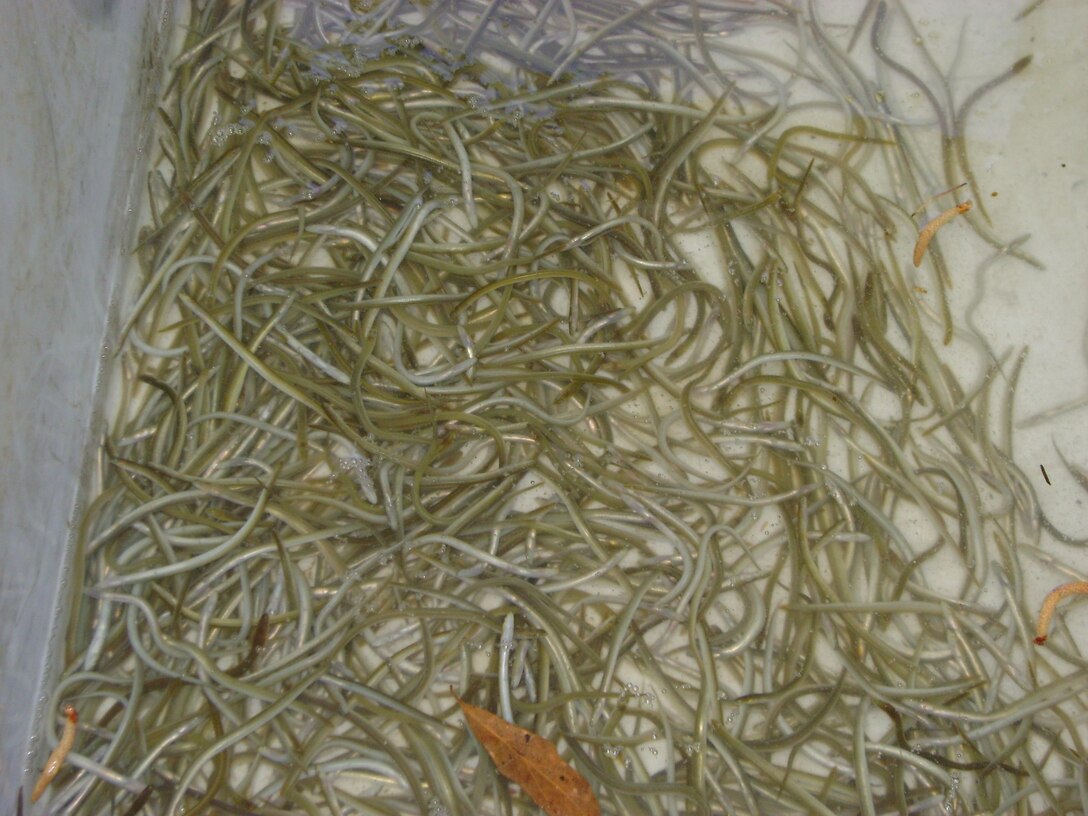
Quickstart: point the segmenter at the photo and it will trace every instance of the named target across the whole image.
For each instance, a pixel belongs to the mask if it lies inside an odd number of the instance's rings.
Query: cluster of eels
[[[59,679],[49,693],[46,750],[69,719],[47,801],[52,813],[496,815],[538,812],[484,756],[458,713],[458,696],[548,738],[589,781],[605,814],[1069,813],[1087,809],[1084,658],[1059,613],[1045,650],[1033,645],[1036,599],[1025,598],[1021,559],[1039,550],[1044,526],[1031,484],[1012,460],[1012,396],[1021,357],[995,354],[952,314],[947,289],[981,263],[1033,264],[1023,240],[1006,241],[991,224],[965,138],[976,103],[1030,66],[1025,57],[977,89],[952,88],[899,4],[872,1],[850,26],[823,21],[820,2],[431,2],[195,2],[165,76],[131,295],[118,329],[113,413],[78,540]],[[955,347],[971,364],[949,365]]]

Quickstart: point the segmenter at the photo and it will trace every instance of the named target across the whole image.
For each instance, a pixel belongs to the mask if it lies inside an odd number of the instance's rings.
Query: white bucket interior
[[[0,279],[0,622],[0,811],[12,804],[29,757],[43,682],[52,670],[47,659],[59,642],[53,628],[63,604],[65,553],[80,506],[79,488],[95,434],[97,386],[106,364],[111,301],[132,245],[144,166],[142,152],[164,49],[166,0],[123,4],[113,0],[46,0],[8,4],[0,32],[0,225],[6,251]],[[1044,272],[1021,270],[987,279],[977,323],[996,351],[1031,346],[1016,405],[1020,419],[1088,395],[1088,318],[1088,176],[1088,99],[1083,92],[1084,65],[1088,65],[1088,5],[1081,0],[1051,0],[1019,26],[1012,21],[1021,3],[997,4],[982,0],[952,6],[937,0],[911,5],[923,33],[952,64],[963,24],[969,59],[956,67],[968,88],[1005,69],[1019,56],[1034,53],[1033,67],[1011,91],[980,106],[970,134],[984,188],[1000,193],[989,205],[1001,234],[1032,233],[1030,249],[1047,265]],[[1047,424],[1018,432],[1015,449],[1020,467],[1034,477],[1044,463],[1052,475],[1063,470],[1054,445],[1073,463],[1088,470],[1088,407],[1082,406]],[[1043,508],[1071,534],[1088,535],[1084,493],[1068,476],[1039,491]],[[968,277],[954,282],[960,313],[969,305],[976,283]],[[1088,560],[1083,551],[1059,554],[1073,568],[1088,572]],[[1048,587],[1045,575],[1030,575],[1038,599]]]
[[[5,251],[0,275],[0,493],[0,735],[0,811],[12,808],[27,758],[53,637],[72,521],[77,517],[82,470],[88,460],[112,296],[131,250],[143,172],[142,145],[157,88],[166,2],[122,3],[111,0],[48,0],[5,4],[0,36],[0,223]]]

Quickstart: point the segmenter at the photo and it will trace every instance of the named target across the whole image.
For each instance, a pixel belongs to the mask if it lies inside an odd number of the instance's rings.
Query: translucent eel
[[[969,115],[925,53],[887,34],[903,9],[869,3],[852,37],[878,49],[874,74],[810,8],[699,6],[700,31],[664,4],[621,17],[608,2],[542,6],[477,2],[449,16],[390,4],[365,15],[326,5],[283,19],[276,3],[194,9],[184,62],[166,87],[130,331],[117,359],[120,401],[96,470],[99,491],[81,525],[78,576],[61,700],[94,701],[113,712],[92,722],[53,787],[75,808],[192,806],[253,812],[528,812],[530,803],[481,765],[452,712],[449,684],[552,737],[594,779],[605,813],[922,810],[939,806],[956,773],[974,775],[947,799],[965,810],[1075,803],[1076,720],[1083,710],[1058,661],[1039,654],[1031,672],[1018,665],[1029,634],[1019,558],[1040,553],[1038,499],[1011,459],[1011,395],[1020,363],[981,355],[984,370],[964,387],[944,363],[931,311],[894,238],[924,193],[938,186],[948,156],[931,121]],[[933,89],[928,121],[901,115],[881,54]],[[301,676],[311,685],[264,720],[252,719],[294,692]],[[900,719],[859,721],[888,704]],[[1045,757],[1027,754],[1031,734],[1049,746]],[[1072,638],[1058,656],[1083,662]],[[1010,379],[991,392],[987,372]],[[575,73],[544,82],[563,63]],[[145,751],[130,749],[135,722]]]

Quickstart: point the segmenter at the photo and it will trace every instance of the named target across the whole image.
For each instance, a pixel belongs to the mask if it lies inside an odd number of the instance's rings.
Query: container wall
[[[41,695],[65,650],[54,626],[67,602],[63,574],[98,429],[97,386],[106,364],[113,294],[129,260],[144,169],[144,137],[157,86],[169,0],[36,0],[4,3],[0,29],[0,225],[5,262],[0,265],[0,639],[0,813],[10,813],[37,729]],[[1031,69],[975,106],[969,123],[975,164],[999,236],[1032,235],[1029,247],[1046,269],[1030,270],[1011,264],[994,269],[973,263],[957,267],[952,296],[956,316],[967,313],[1000,359],[1028,344],[1033,350],[1022,372],[1015,410],[1018,423],[1048,409],[1076,405],[1047,422],[1016,429],[1016,461],[1032,476],[1044,510],[1072,535],[1085,535],[1084,493],[1062,464],[1063,455],[1081,469],[1088,465],[1088,425],[1084,422],[1088,389],[1088,289],[1084,284],[1088,242],[1088,172],[1083,145],[1088,105],[1082,86],[1088,50],[1082,34],[1088,22],[1088,6],[1079,0],[1052,0],[1015,26],[1016,10],[1033,5],[1027,0],[1001,6],[976,0],[951,14],[948,4],[935,0],[911,7],[924,39],[963,88],[976,88],[1031,53]],[[853,25],[865,4],[820,0],[830,25]],[[1033,605],[1054,582],[1054,575],[1034,562],[1027,577]],[[1079,575],[1087,568],[1083,550],[1056,547],[1050,554]],[[1040,464],[1063,478],[1044,484]],[[926,101],[918,94],[918,117],[930,116]]]
[[[61,654],[52,631],[66,562],[66,549],[96,421],[96,382],[100,375],[112,293],[129,256],[134,237],[132,211],[143,172],[141,144],[157,83],[166,2],[122,2],[118,0],[47,0],[33,3],[4,3],[0,32],[0,226],[5,254],[0,274],[0,490],[0,792],[0,812],[11,812],[23,770],[49,653]]]

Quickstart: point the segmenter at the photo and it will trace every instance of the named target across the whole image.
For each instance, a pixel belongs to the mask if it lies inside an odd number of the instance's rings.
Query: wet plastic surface
[[[81,473],[87,455],[111,295],[125,264],[134,224],[129,211],[138,194],[140,133],[152,100],[163,4],[109,0],[48,0],[44,2],[6,4],[0,39],[0,222],[5,250],[0,282],[0,496],[0,811],[10,812],[27,757],[49,646]]]
[[[0,32],[0,221],[7,253],[0,271],[0,349],[0,647],[0,811],[12,803],[26,759],[51,643],[72,520],[77,517],[78,489],[93,433],[96,384],[102,367],[111,295],[124,268],[132,234],[131,211],[141,183],[140,137],[159,51],[160,5],[108,0],[51,0],[41,3],[12,5]],[[922,34],[953,64],[962,25],[964,50],[956,72],[968,88],[1003,70],[1019,56],[1035,54],[1030,72],[979,107],[970,134],[981,183],[997,195],[989,205],[999,234],[1033,236],[1027,247],[1047,265],[1042,273],[1009,265],[986,280],[977,323],[998,352],[1030,345],[1016,410],[1021,419],[1088,394],[1085,328],[1088,311],[1088,160],[1083,135],[1088,129],[1088,103],[1082,90],[1088,55],[1082,32],[1088,27],[1088,7],[1077,0],[1050,0],[1019,25],[1012,22],[1017,9],[975,0],[957,7],[955,20],[948,20],[939,1],[912,6]],[[1088,468],[1088,410],[1083,406],[1048,423],[1017,432],[1017,459],[1034,478],[1046,464],[1054,485],[1037,484],[1044,509],[1076,536],[1088,533],[1083,493],[1062,469],[1055,446],[1074,464]],[[969,277],[955,283],[956,313],[963,314],[978,289]],[[1088,571],[1083,552],[1066,551],[1054,556]],[[1041,600],[1048,578],[1040,574],[1036,594]],[[855,8],[842,19],[857,19]]]

